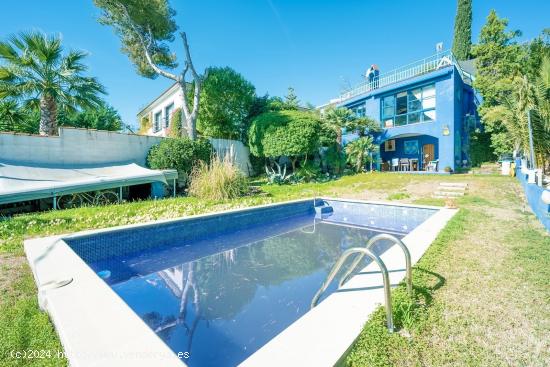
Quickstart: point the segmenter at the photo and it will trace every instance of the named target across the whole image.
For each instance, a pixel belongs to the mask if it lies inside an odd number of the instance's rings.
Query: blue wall
[[[516,159],[516,175],[522,186],[524,190],[528,203],[532,210],[543,225],[550,233],[550,209],[549,205],[542,202],[541,197],[544,188],[540,187],[535,184],[528,184],[526,175],[521,172],[521,161]]]
[[[461,165],[463,160],[468,160],[468,155],[466,150],[468,137],[468,130],[464,125],[464,115],[475,110],[472,87],[465,85],[455,67],[449,67],[375,90],[347,101],[341,105],[350,108],[361,105],[365,105],[366,115],[380,122],[381,116],[381,98],[394,94],[402,90],[406,90],[435,82],[436,94],[436,120],[432,122],[426,122],[388,128],[376,135],[376,143],[381,144],[387,140],[402,137],[406,140],[413,139],[410,135],[427,135],[427,137],[416,136],[415,139],[437,141],[436,148],[436,156],[439,161],[439,171],[443,171],[447,166],[454,170]],[[350,141],[354,139],[355,135],[347,135],[344,141]],[[449,135],[443,135],[444,127],[448,127]],[[389,155],[381,152],[382,159],[386,160]],[[396,155],[402,152],[396,151]]]

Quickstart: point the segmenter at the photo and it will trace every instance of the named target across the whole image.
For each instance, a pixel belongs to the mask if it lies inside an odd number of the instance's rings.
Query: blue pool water
[[[366,244],[367,239],[380,232],[390,232],[401,238],[434,213],[432,209],[406,208],[381,205],[338,202],[318,203],[331,209],[322,215],[313,207],[313,203],[284,205],[207,218],[201,220],[149,227],[148,231],[135,238],[125,231],[66,241],[158,335],[175,352],[189,352],[190,358],[185,362],[190,366],[236,366],[308,311],[311,300],[334,263],[345,249]],[[99,256],[96,247],[119,248],[108,256]],[[382,241],[374,251],[381,253],[390,246]],[[201,233],[190,235],[189,228],[207,227]],[[334,283],[326,292],[325,297],[337,289]],[[221,223],[232,222],[230,227],[224,227]]]

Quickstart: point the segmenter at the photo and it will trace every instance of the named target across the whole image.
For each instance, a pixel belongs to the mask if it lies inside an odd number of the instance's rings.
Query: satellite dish
[[[443,42],[440,42],[436,44],[436,52],[440,52],[443,51]]]

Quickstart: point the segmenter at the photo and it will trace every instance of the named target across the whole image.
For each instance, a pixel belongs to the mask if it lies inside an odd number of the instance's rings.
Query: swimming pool
[[[434,208],[405,206],[332,199],[311,199],[143,225],[65,237],[63,241],[109,289],[125,303],[170,349],[190,366],[235,366],[245,361],[254,365],[255,352],[264,350],[276,336],[280,335],[310,311],[310,302],[335,262],[346,249],[363,245],[377,233],[389,233],[403,239],[442,210]],[[379,256],[391,251],[391,244],[383,241],[373,249]],[[339,293],[335,281],[322,296],[320,309],[324,300]],[[369,266],[369,261],[365,260],[359,270]],[[109,308],[100,306],[102,312],[109,312]]]

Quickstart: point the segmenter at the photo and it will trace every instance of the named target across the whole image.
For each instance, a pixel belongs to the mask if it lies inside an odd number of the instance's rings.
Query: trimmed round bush
[[[148,166],[153,169],[175,169],[178,171],[180,186],[186,185],[188,176],[189,176],[194,166],[201,162],[208,164],[213,153],[213,148],[209,141],[205,139],[201,139],[193,141],[186,137],[179,138],[168,138],[164,139],[157,145],[150,149],[147,159]]]
[[[269,157],[274,158],[282,156],[286,156],[290,158],[293,164],[293,169],[298,158],[316,152],[321,145],[320,138],[320,133],[322,122],[319,117],[310,112],[302,111],[287,111],[280,111],[268,112],[260,115],[254,119],[249,130],[249,136],[250,150],[253,155],[260,157]]]

